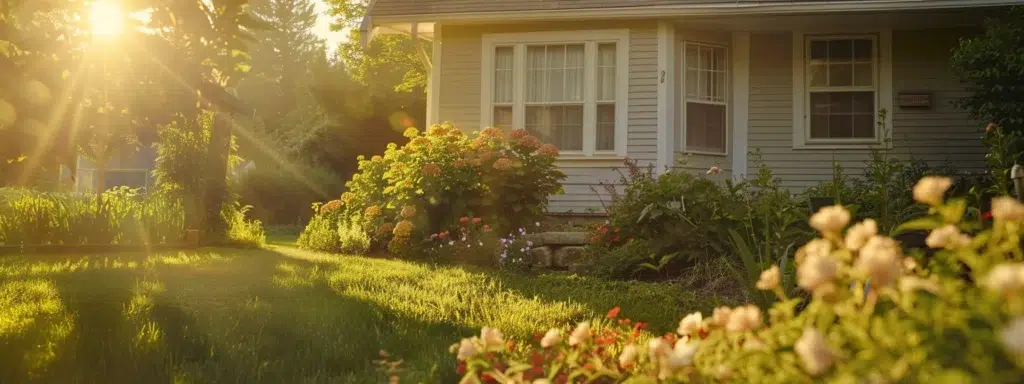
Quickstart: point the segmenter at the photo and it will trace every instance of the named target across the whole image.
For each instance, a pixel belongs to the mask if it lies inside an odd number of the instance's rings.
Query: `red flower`
[[[532,373],[536,375],[540,375],[543,374],[544,370],[542,366],[534,366],[531,371],[532,371]]]
[[[461,218],[460,219],[460,223],[465,223],[469,222],[469,218],[467,217],[463,217]]]
[[[586,370],[593,370],[593,365],[591,363],[587,363],[582,367]]]
[[[989,211],[981,214],[980,218],[983,220],[988,220],[992,219],[992,213],[993,212]]]
[[[511,340],[508,340],[506,344],[507,349],[510,350],[514,350],[516,345],[515,341]]]
[[[466,369],[466,364],[464,363],[460,363],[457,368],[457,373],[460,374],[460,375],[465,373]]]
[[[544,358],[542,354],[538,353],[534,353],[532,356],[532,361],[533,365],[542,365],[544,362]]]
[[[438,235],[440,237],[438,238],[444,239],[448,236],[448,232],[446,231],[444,232],[443,232]]]
[[[482,229],[483,229],[484,232],[489,232],[490,230],[490,226],[485,224]]]
[[[618,321],[620,322],[619,323],[623,325],[627,325],[631,323],[631,319],[622,319]]]
[[[615,236],[613,239],[614,242],[618,242],[620,241],[620,237],[619,236]]]
[[[606,318],[610,318],[609,319],[617,317],[620,311],[620,307],[617,306],[613,308],[606,314]]]
[[[477,224],[475,223],[479,223],[483,220],[481,218],[477,217],[472,219],[472,223]]]

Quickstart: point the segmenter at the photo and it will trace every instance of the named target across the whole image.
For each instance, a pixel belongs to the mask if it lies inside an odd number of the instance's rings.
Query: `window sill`
[[[592,156],[580,155],[561,155],[555,162],[556,166],[563,167],[583,167],[606,166],[622,166],[627,156],[610,155],[596,155]]]
[[[683,151],[677,153],[685,156],[686,155],[691,155],[689,154],[707,156],[726,157],[730,154],[726,153],[718,152],[696,151]]]
[[[792,146],[794,150],[868,150],[873,148],[882,149],[891,149],[892,147],[891,143],[887,145],[877,141],[872,141],[868,142],[855,142],[851,143],[833,142],[809,143],[796,143]]]

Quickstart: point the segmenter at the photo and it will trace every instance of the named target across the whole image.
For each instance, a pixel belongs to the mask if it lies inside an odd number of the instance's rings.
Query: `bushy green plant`
[[[325,252],[336,252],[340,251],[341,245],[341,240],[338,232],[340,220],[340,211],[341,201],[335,200],[325,204],[315,203],[311,206],[315,213],[300,235],[297,241],[297,245],[302,249]]]
[[[104,192],[102,206],[97,206],[95,195],[86,195],[40,192],[22,189],[8,189],[3,193],[4,197],[0,202],[0,242],[10,245],[31,245],[124,244],[147,244],[174,243],[180,241],[184,234],[184,221],[181,205],[174,199],[162,194],[140,194],[138,190],[122,187]]]
[[[339,252],[350,255],[362,255],[368,252],[370,248],[370,241],[369,237],[362,228],[351,224],[339,225],[338,231],[339,239]]]
[[[665,269],[676,258],[676,254],[664,254],[654,247],[648,239],[633,239],[616,246],[604,246],[597,244],[593,244],[586,249],[584,258],[590,264],[587,268],[587,272],[596,276],[607,278],[653,278],[662,277],[671,271]]]
[[[969,93],[958,102],[958,106],[967,110],[975,120],[994,122],[1012,132],[1024,132],[1024,76],[1020,76],[1024,71],[1024,39],[1024,6],[1015,6],[1008,10],[999,12],[997,16],[987,20],[984,33],[960,40],[959,44],[953,51],[951,63],[953,71],[966,86]]]
[[[991,226],[965,218],[966,199],[942,199],[953,182],[947,177],[925,177],[913,187],[914,200],[928,206],[927,215],[901,226],[929,231],[927,243],[933,253],[926,263],[920,250],[906,256],[897,241],[879,232],[876,220],[870,219],[850,226],[852,213],[840,205],[825,207],[810,218],[809,223],[820,235],[797,250],[797,283],[809,296],[792,298],[779,286],[783,275],[777,266],[764,271],[755,285],[778,298],[766,313],[756,305],[717,308],[708,316],[698,312],[683,317],[676,332],[662,336],[644,334],[642,325],[619,317],[616,307],[602,321],[581,323],[572,329],[552,328],[532,343],[507,343],[499,329],[484,327],[479,337],[466,338],[451,347],[466,382],[622,382],[626,383],[689,382],[711,383],[724,382],[789,383],[830,382],[1017,382],[1024,374],[1024,253],[1019,245],[1024,229],[1024,206],[1011,197],[993,199],[993,219]]]
[[[247,219],[246,215],[252,207],[250,206],[242,206],[236,202],[233,205],[226,207],[222,213],[228,226],[227,237],[228,242],[234,245],[243,247],[256,248],[263,246],[266,242],[266,238],[262,223],[258,220]]]
[[[431,234],[441,233],[460,218],[474,215],[499,228],[516,228],[535,220],[544,212],[548,196],[562,191],[559,182],[565,177],[554,164],[559,152],[553,145],[544,144],[521,129],[505,135],[499,128],[491,128],[469,135],[447,123],[433,126],[424,133],[410,127],[404,134],[410,141],[401,147],[391,143],[384,155],[366,159],[360,156],[359,171],[347,184],[349,191],[341,196],[341,214],[343,219],[364,229],[375,246],[386,245],[390,251],[405,254],[417,247]]]

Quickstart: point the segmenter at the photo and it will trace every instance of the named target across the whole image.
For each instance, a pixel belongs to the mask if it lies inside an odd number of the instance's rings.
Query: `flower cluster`
[[[529,268],[532,258],[532,253],[534,245],[533,241],[527,239],[527,232],[525,228],[519,228],[519,229],[499,239],[499,255],[498,264],[502,269],[515,270],[524,270]]]
[[[993,200],[993,226],[977,233],[978,223],[965,222],[966,203],[962,199],[943,200],[950,180],[941,178],[924,178],[914,189],[915,200],[928,206],[928,215],[909,222],[902,227],[931,231],[926,242],[932,251],[927,258],[922,251],[905,252],[895,240],[879,233],[876,221],[869,219],[851,225],[852,214],[842,206],[823,207],[808,220],[819,236],[797,250],[796,283],[811,295],[791,298],[781,287],[783,271],[776,265],[762,272],[756,288],[774,293],[778,300],[767,307],[749,305],[716,307],[710,317],[697,312],[684,316],[673,333],[659,337],[650,335],[629,319],[617,319],[618,309],[613,309],[602,322],[583,322],[568,330],[556,328],[535,336],[537,344],[515,349],[495,343],[482,343],[483,335],[452,346],[455,354],[459,345],[490,346],[487,354],[457,354],[464,382],[540,383],[565,383],[584,376],[590,382],[917,382],[956,377],[971,382],[1000,382],[1024,376],[1024,261],[1024,253],[1019,245],[1024,229],[1024,205],[1007,197]]]
[[[320,207],[320,213],[325,214],[329,214],[334,212],[341,208],[344,203],[340,200],[333,200],[325,204]]]
[[[618,246],[632,239],[631,237],[623,237],[621,234],[621,228],[615,227],[608,221],[605,221],[605,223],[594,227],[590,234],[590,240],[592,244],[598,244],[608,246]]]

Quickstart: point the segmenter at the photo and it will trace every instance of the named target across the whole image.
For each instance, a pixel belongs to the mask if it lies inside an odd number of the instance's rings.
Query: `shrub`
[[[619,318],[616,307],[601,321],[581,323],[571,330],[555,328],[537,336],[538,343],[507,343],[498,329],[485,327],[480,336],[465,339],[451,347],[466,382],[486,381],[509,382],[543,379],[552,382],[760,382],[773,383],[812,382],[1016,382],[1024,373],[1024,265],[1019,241],[1024,223],[1024,205],[1005,196],[992,200],[994,222],[990,227],[963,217],[968,206],[965,199],[942,200],[952,182],[949,178],[927,177],[914,186],[914,199],[929,206],[927,216],[901,225],[930,231],[927,242],[935,254],[925,263],[920,252],[905,256],[898,243],[877,231],[877,226],[866,221],[850,226],[852,213],[839,205],[823,208],[808,221],[820,234],[797,251],[797,281],[810,295],[806,298],[792,298],[780,288],[781,274],[776,266],[762,272],[757,287],[778,297],[766,314],[759,306],[718,307],[709,316],[696,312],[683,318],[675,332],[662,336],[645,334],[641,324]],[[975,236],[966,233],[981,229]]]
[[[370,240],[368,235],[361,228],[356,225],[347,224],[345,225],[339,225],[338,231],[339,239],[339,249],[341,253],[352,255],[361,255],[366,254],[370,247]]]
[[[970,112],[972,118],[982,121],[990,121],[1000,125],[1012,132],[1024,132],[1024,89],[1024,62],[1019,58],[1024,57],[1024,6],[1015,6],[997,17],[988,20],[983,34],[961,40],[958,47],[954,48],[951,62],[953,71],[967,87],[969,94],[958,101],[958,105]]]
[[[161,194],[142,195],[139,190],[122,187],[104,192],[102,209],[97,207],[95,195],[86,195],[39,192],[21,189],[6,189],[0,202],[0,243],[11,245],[147,244],[172,243],[182,240],[184,233],[184,220],[181,204],[171,197]]]
[[[315,203],[311,206],[315,213],[310,221],[305,227],[297,240],[297,244],[301,249],[325,252],[340,252],[341,244],[339,233],[340,212],[341,200],[334,200],[326,204]]]
[[[234,245],[243,247],[256,248],[263,246],[266,242],[266,238],[262,223],[260,220],[251,220],[246,218],[246,213],[253,207],[249,206],[242,206],[237,202],[233,205],[227,206],[223,211],[224,219],[228,226],[227,237],[228,243]]]
[[[375,247],[387,246],[389,250],[404,254],[419,249],[429,235],[443,232],[459,219],[474,214],[498,229],[516,228],[533,221],[544,212],[548,196],[561,191],[559,182],[565,176],[554,166],[558,151],[551,145],[542,145],[537,138],[519,130],[506,136],[499,128],[489,128],[469,136],[448,123],[433,126],[423,134],[410,127],[405,135],[410,141],[401,147],[391,143],[383,156],[375,156],[370,159],[360,157],[359,170],[347,184],[349,191],[342,195],[341,218],[365,229]],[[382,231],[387,226],[391,231]]]
[[[587,267],[587,272],[596,276],[607,278],[661,277],[667,272],[664,267],[670,264],[675,259],[675,254],[663,255],[647,239],[631,239],[619,245],[603,245],[593,244],[586,249],[584,258],[591,264]]]

